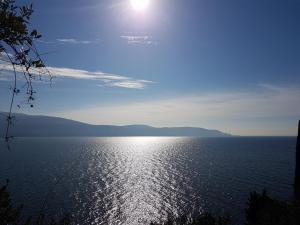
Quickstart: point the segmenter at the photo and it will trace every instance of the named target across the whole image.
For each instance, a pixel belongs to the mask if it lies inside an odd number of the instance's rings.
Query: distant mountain
[[[96,137],[123,136],[182,136],[205,137],[228,137],[232,135],[216,130],[210,130],[202,128],[188,127],[170,127],[158,128],[145,125],[130,125],[124,126],[102,125],[93,125],[63,118],[44,116],[37,116],[22,114],[14,114],[15,118],[13,124],[10,128],[10,134],[16,137],[69,137],[73,136],[77,137],[82,136],[89,137],[87,136]],[[2,138],[4,136],[6,121],[5,113],[1,113],[0,120],[0,132]]]

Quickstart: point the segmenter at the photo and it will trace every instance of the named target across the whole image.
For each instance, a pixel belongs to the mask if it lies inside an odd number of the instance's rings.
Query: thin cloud
[[[108,84],[109,86],[118,87],[133,89],[144,89],[147,84],[152,83],[154,82],[143,80],[125,80],[127,81],[115,82],[111,82]]]
[[[57,39],[55,40],[61,43],[72,44],[91,44],[99,42],[99,39],[93,40],[80,40],[72,38],[59,38],[61,39]]]
[[[47,71],[48,70],[52,76],[57,77],[74,79],[91,80],[98,81],[104,84],[101,86],[114,87],[118,87],[132,89],[143,89],[150,84],[154,82],[146,80],[135,79],[131,77],[97,71],[95,72],[84,70],[69,68],[51,67],[47,67]],[[0,73],[0,80],[4,80],[11,77],[10,73],[13,69],[11,65],[7,63],[0,63],[0,70],[3,73]],[[38,70],[29,71],[34,75],[40,75]],[[16,67],[16,71],[20,73],[23,71],[20,67]]]
[[[147,124],[160,127],[169,126],[194,126],[219,129],[225,132],[242,135],[295,135],[297,124],[300,114],[300,107],[299,103],[300,95],[300,86],[277,86],[264,84],[255,87],[251,90],[245,90],[217,93],[203,93],[163,99],[126,103],[121,104],[119,103],[112,104],[75,110],[68,112],[58,113],[61,116],[94,124],[113,124],[117,125],[134,124]],[[97,116],[101,111],[101,119]]]
[[[120,37],[120,38],[126,40],[128,44],[144,44],[151,45],[157,43],[153,40],[152,36],[144,35],[123,35],[121,36]]]
[[[47,41],[38,39],[35,41],[45,44],[54,44],[57,42],[53,41]]]
[[[59,39],[52,40],[48,41],[50,40],[35,40],[38,42],[45,44],[69,44],[78,45],[82,44],[83,45],[96,44],[100,42],[100,39],[88,40],[81,40],[73,38],[57,38]]]

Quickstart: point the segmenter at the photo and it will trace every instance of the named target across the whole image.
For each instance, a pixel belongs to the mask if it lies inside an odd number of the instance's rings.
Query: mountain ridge
[[[81,136],[86,137],[90,136],[93,137],[128,136],[181,136],[204,137],[229,137],[233,135],[225,133],[218,130],[208,129],[197,127],[191,127],[187,126],[183,127],[155,127],[143,124],[123,125],[119,126],[115,125],[96,125],[59,117],[38,115],[29,115],[21,113],[16,113],[12,115],[15,117],[13,124],[10,128],[10,135],[17,137],[60,137]],[[2,116],[0,118],[0,126],[4,129],[0,129],[0,133],[3,138],[6,123],[5,112],[0,112]]]

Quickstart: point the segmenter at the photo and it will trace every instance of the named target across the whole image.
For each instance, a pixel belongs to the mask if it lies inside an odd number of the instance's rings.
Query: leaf
[[[31,33],[31,36],[35,36],[33,37],[37,36],[37,30],[34,29]]]

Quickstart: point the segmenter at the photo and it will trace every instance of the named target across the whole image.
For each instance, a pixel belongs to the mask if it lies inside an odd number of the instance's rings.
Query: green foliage
[[[39,213],[34,220],[33,217],[29,217],[25,220],[26,219],[21,219],[21,214],[23,206],[22,205],[15,207],[13,207],[11,200],[10,195],[7,189],[8,187],[8,180],[5,185],[1,186],[0,187],[0,225],[67,225],[71,224],[71,220],[69,216],[67,215],[63,216],[60,220],[56,220],[52,218],[48,218],[44,215],[40,213]]]
[[[10,196],[8,192],[7,191],[8,181],[7,184],[1,187],[0,188],[0,225],[13,224],[18,224],[20,218],[20,214],[22,209],[22,206],[21,206],[14,208],[12,207],[11,202]]]
[[[28,28],[30,18],[33,12],[32,5],[19,7],[15,5],[15,0],[2,0],[0,3],[0,42],[0,51],[11,55],[11,60],[14,65],[24,66],[25,70],[28,71],[32,67],[44,67],[44,65],[33,45],[34,40],[39,38],[42,36],[34,29],[30,31]],[[33,53],[33,55],[29,54]]]
[[[245,225],[300,225],[300,206],[293,203],[287,202],[282,202],[271,198],[267,195],[265,191],[261,195],[256,192],[251,192],[248,202],[248,206],[246,209],[246,221]]]
[[[28,71],[32,68],[41,68],[45,66],[34,46],[34,40],[39,38],[42,36],[34,29],[30,31],[28,28],[30,18],[33,12],[32,5],[19,7],[14,5],[15,1],[13,0],[3,0],[0,4],[0,53],[5,53],[10,62],[13,66],[21,66],[24,70],[24,74],[28,80],[34,76]]]
[[[270,198],[264,190],[263,193],[259,194],[255,192],[250,193],[250,196],[248,200],[247,207],[245,210],[245,225],[300,225],[300,207],[297,203],[293,202],[283,202]],[[189,217],[185,216],[170,218],[164,223],[151,223],[151,225],[228,225],[232,224],[229,216],[221,217],[215,217],[210,214],[203,214],[197,217]]]
[[[210,214],[206,213],[195,217],[189,217],[185,215],[180,217],[176,217],[172,218],[173,217],[168,218],[168,220],[162,224],[158,223],[152,223],[149,225],[230,225],[231,223],[230,217],[228,216],[221,216],[216,218]]]

